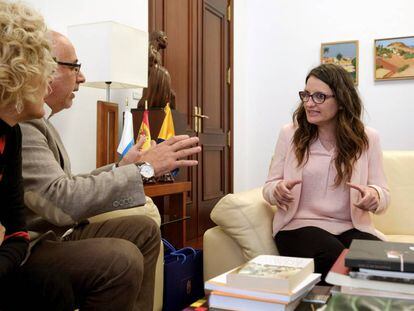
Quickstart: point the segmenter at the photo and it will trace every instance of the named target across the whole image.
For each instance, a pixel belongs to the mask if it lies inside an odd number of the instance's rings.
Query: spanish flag
[[[138,141],[140,136],[143,135],[145,135],[146,139],[141,149],[144,150],[146,150],[150,148],[151,146],[151,138],[149,122],[149,112],[148,110],[144,110],[142,122],[139,130],[139,134],[137,138],[137,142]]]
[[[175,134],[174,124],[170,107],[169,103],[167,103],[164,109],[165,115],[160,131],[158,136],[157,143],[167,140],[172,137],[176,135]]]

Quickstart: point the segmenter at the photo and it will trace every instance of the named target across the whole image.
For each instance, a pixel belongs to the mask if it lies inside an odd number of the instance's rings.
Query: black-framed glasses
[[[312,99],[312,101],[316,104],[320,104],[324,103],[326,99],[331,98],[336,96],[332,94],[331,95],[322,93],[323,92],[316,92],[312,94],[306,91],[300,91],[299,94],[299,96],[302,102],[304,103],[308,102],[311,97]]]
[[[55,58],[54,59],[54,60],[57,64],[70,67],[74,70],[76,75],[79,74],[81,67],[81,63],[74,63],[59,61]]]

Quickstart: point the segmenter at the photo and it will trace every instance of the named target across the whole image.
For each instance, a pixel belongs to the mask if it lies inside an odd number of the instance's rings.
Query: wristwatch
[[[153,167],[150,163],[146,162],[138,162],[140,163],[136,163],[143,181],[145,181],[144,182],[149,180],[155,176],[155,172]]]

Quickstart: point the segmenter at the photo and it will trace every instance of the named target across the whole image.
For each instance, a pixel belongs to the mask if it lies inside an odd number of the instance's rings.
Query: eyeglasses
[[[75,74],[78,75],[80,71],[81,67],[81,63],[74,63],[58,61],[55,57],[54,60],[57,64],[70,67],[74,70]]]
[[[335,95],[323,94],[325,93],[320,92],[316,92],[312,94],[306,91],[300,91],[299,94],[301,101],[305,103],[309,101],[310,98],[312,98],[312,101],[316,104],[320,104],[324,103],[326,99],[333,97],[335,97]]]

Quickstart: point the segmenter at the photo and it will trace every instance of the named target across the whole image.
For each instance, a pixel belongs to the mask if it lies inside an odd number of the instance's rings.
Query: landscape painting
[[[349,72],[356,86],[358,83],[358,41],[343,41],[339,42],[321,43],[321,64],[331,63],[336,64],[342,66],[345,70]]]
[[[409,37],[403,37],[380,39],[375,40],[375,80],[384,80],[407,79],[414,79],[414,36]]]

